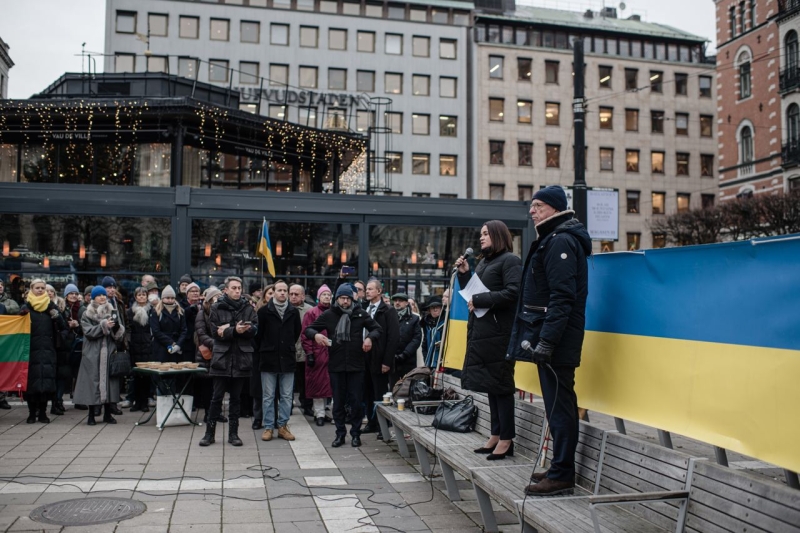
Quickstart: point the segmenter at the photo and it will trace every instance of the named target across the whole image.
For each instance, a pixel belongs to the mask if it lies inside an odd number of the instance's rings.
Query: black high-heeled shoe
[[[514,457],[514,445],[513,440],[506,452],[497,454],[493,453],[487,456],[487,460],[491,461],[496,460],[501,460],[507,457]]]
[[[496,445],[492,447],[483,447],[476,449],[473,450],[474,453],[479,454],[491,454],[494,450],[496,447]]]

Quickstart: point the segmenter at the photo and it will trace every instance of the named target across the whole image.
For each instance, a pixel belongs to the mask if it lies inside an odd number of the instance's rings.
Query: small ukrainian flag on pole
[[[263,256],[266,260],[269,274],[274,278],[276,277],[272,250],[268,232],[268,223],[264,217],[258,246],[257,253]]]

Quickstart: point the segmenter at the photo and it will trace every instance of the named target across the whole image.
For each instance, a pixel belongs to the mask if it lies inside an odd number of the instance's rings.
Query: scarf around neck
[[[35,296],[31,291],[27,297],[27,302],[30,306],[34,310],[38,312],[45,312],[50,304],[50,298],[46,292],[39,296]]]
[[[142,306],[137,302],[133,302],[131,309],[133,313],[133,317],[135,322],[142,326],[146,326],[149,322],[149,315],[151,308],[150,304],[148,303]]]
[[[402,319],[403,318],[410,313],[410,306],[407,306],[406,308],[400,311],[397,311],[398,318]]]
[[[281,319],[282,321],[284,317],[284,313],[286,312],[289,303],[288,299],[281,304],[274,297],[272,300],[273,304]]]
[[[334,306],[342,312],[342,314],[337,324],[335,332],[335,340],[340,343],[346,342],[350,342],[351,316],[353,311],[353,307],[346,309],[340,307],[338,303]]]

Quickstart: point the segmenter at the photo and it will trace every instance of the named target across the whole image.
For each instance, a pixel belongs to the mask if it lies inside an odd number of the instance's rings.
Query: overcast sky
[[[10,55],[15,64],[9,75],[9,98],[26,98],[44,89],[64,72],[81,72],[81,45],[85,42],[87,51],[104,52],[105,0],[4,0],[0,9],[0,36],[10,47]],[[715,33],[714,1],[707,0],[625,0],[627,7],[622,16],[640,12],[646,21],[666,24],[713,40]],[[602,6],[602,2],[538,0],[520,0],[520,3],[584,11],[589,5],[596,9]],[[606,0],[605,5],[619,6],[619,2]],[[103,71],[102,59],[98,58],[98,70]],[[713,53],[713,41],[708,50]]]

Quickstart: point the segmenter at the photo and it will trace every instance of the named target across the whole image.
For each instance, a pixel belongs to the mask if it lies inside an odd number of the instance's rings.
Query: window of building
[[[748,52],[744,52],[740,57],[739,72],[739,87],[740,99],[744,99],[750,97],[752,93],[751,78],[751,65]]]
[[[411,8],[409,11],[409,20],[419,22],[427,22],[427,10],[425,9]]]
[[[318,48],[318,38],[319,30],[317,27],[305,26],[300,26],[300,34],[299,43],[300,47],[314,48]]]
[[[739,33],[741,34],[745,32],[746,27],[745,22],[746,18],[745,9],[745,3],[743,0],[739,5]]]
[[[274,64],[270,64],[269,71],[269,79],[270,77],[269,85],[274,86],[284,86],[288,85],[289,71],[289,65]]]
[[[457,41],[453,39],[440,39],[440,58],[445,59],[456,59],[456,45]]]
[[[357,92],[375,92],[375,72],[371,71],[357,70]]]
[[[664,133],[664,111],[651,111],[651,133]]]
[[[168,15],[164,14],[160,14],[148,13],[148,30],[151,36],[168,36]]]
[[[532,77],[532,59],[528,58],[517,58],[518,74],[518,81],[531,81]]]
[[[601,253],[607,253],[614,252],[615,243],[614,241],[606,240],[601,240],[600,243]]]
[[[136,33],[137,19],[137,13],[128,11],[116,11],[116,32],[119,33],[131,34]]]
[[[289,26],[284,24],[278,24],[272,23],[270,29],[270,44],[274,45],[278,45],[289,46]]]
[[[227,60],[219,60],[211,59],[209,62],[209,81],[214,82],[228,82],[229,64]]]
[[[383,4],[375,4],[367,3],[365,7],[365,11],[364,12],[367,17],[382,18],[383,16]]]
[[[639,150],[628,149],[626,152],[626,171],[630,172],[639,173],[639,160],[640,154]]]
[[[412,134],[417,135],[430,135],[430,114],[412,114]]]
[[[795,192],[800,191],[800,178],[793,178],[789,179],[789,191],[791,192]]]
[[[712,177],[714,170],[714,154],[701,154],[700,158],[701,166],[701,177]]]
[[[489,194],[490,200],[500,200],[500,201],[504,200],[505,190],[505,185],[501,184],[490,184],[490,189]]]
[[[518,200],[525,202],[531,202],[533,194],[533,186],[527,185],[518,185]]]
[[[798,65],[798,60],[800,56],[800,49],[798,45],[798,33],[794,30],[790,30],[785,37],[785,47],[784,54],[785,68],[790,71],[796,72]]]
[[[239,67],[239,82],[242,84],[259,84],[259,63],[255,62],[240,62]]]
[[[328,49],[333,50],[347,50],[347,29],[329,29]]]
[[[375,53],[375,33],[366,31],[357,31],[357,52]]]
[[[639,109],[626,109],[626,131],[639,131]]]
[[[286,111],[286,106],[282,105],[269,105],[268,112],[268,117],[279,120],[287,120]]]
[[[612,78],[613,68],[610,66],[599,66],[599,84],[600,88],[612,88]]]
[[[412,36],[412,55],[416,57],[430,57],[430,37],[418,36]]]
[[[318,67],[303,66],[299,66],[299,86],[305,88],[318,88]]]
[[[634,90],[638,88],[638,69],[625,68],[625,90]]]
[[[679,176],[689,176],[689,165],[690,153],[676,153],[676,174]]]
[[[715,199],[715,194],[701,194],[701,204],[703,209],[708,209],[714,207]]]
[[[240,26],[240,41],[243,43],[260,43],[260,23],[256,21],[241,21]]]
[[[686,213],[690,211],[690,203],[691,193],[682,193],[678,192],[676,196],[677,204],[677,213]]]
[[[631,232],[627,232],[627,251],[635,251],[641,249],[641,233]]]
[[[493,79],[503,79],[504,61],[504,57],[492,55],[493,56],[489,56],[489,77]]]
[[[385,112],[385,121],[386,127],[388,127],[393,134],[402,134],[403,130],[403,113],[399,112]]]
[[[800,106],[793,103],[787,108],[786,115],[786,139],[792,150],[797,149],[800,141]]]
[[[342,13],[346,15],[352,15],[357,16],[361,14],[361,7],[360,3],[354,2],[348,2],[346,1],[342,3]],[[312,5],[314,1],[312,0]]]
[[[157,72],[168,73],[168,56],[147,56],[147,72]]]
[[[419,175],[430,175],[430,154],[423,154],[413,153],[412,156],[412,174]]]
[[[655,249],[666,248],[666,234],[662,233],[652,233],[653,248]]]
[[[729,8],[728,15],[728,19],[730,38],[735,37],[736,33],[736,9],[735,5]]]
[[[528,124],[532,122],[532,101],[526,100],[518,100],[517,104],[518,116],[518,123],[526,123]]]
[[[500,98],[489,98],[489,121],[497,121],[501,122],[504,121],[504,99]]]
[[[448,24],[448,13],[447,9],[431,9],[431,21],[438,24]]]
[[[375,114],[373,111],[361,110],[356,110],[356,131],[361,132],[367,132],[369,128],[374,127],[375,123]]]
[[[390,94],[402,94],[402,85],[403,73],[390,73],[386,72],[385,75],[385,93]]]
[[[135,72],[135,64],[136,56],[133,54],[126,54],[117,53],[115,56],[115,73],[128,73]]]
[[[613,164],[614,148],[600,148],[599,152],[600,158],[600,171],[613,171]]]
[[[389,4],[387,10],[387,18],[395,20],[405,20],[405,6],[399,5]]]
[[[292,5],[291,0],[272,0],[272,7],[278,9],[290,9]],[[234,0],[240,3],[241,3],[241,0]],[[252,0],[251,1],[252,6]]]
[[[457,155],[446,155],[442,154],[440,157],[440,172],[439,172],[441,176],[457,176]]]
[[[403,51],[403,36],[399,34],[393,34],[387,33],[385,36],[385,53],[391,55],[402,55]]]
[[[703,137],[712,137],[713,133],[713,116],[705,115],[700,115],[700,135]]]
[[[688,95],[688,75],[684,73],[674,73],[675,79],[675,87],[676,95],[681,95],[685,96]]]
[[[335,0],[320,0],[319,7],[319,11],[325,13],[330,13],[334,14],[338,13],[338,2]]]
[[[651,154],[651,172],[654,174],[664,174],[664,162],[665,156],[664,152],[658,151],[652,151]]]
[[[550,84],[559,84],[559,62],[555,61],[545,61],[545,83]]]
[[[533,148],[533,143],[527,142],[518,142],[518,166],[532,166]]]
[[[560,168],[560,145],[552,144],[546,144],[546,168]]]
[[[328,90],[347,90],[347,69],[328,68]]]
[[[179,38],[198,39],[199,37],[199,17],[183,16],[179,16]]]
[[[490,156],[490,165],[504,165],[504,149],[505,141],[495,141],[489,140]]]
[[[300,107],[298,110],[298,123],[305,126],[315,128],[317,127],[317,109],[312,107]]]
[[[675,117],[676,129],[676,135],[688,135],[688,131],[689,115],[684,113],[676,113]]]
[[[663,192],[652,192],[652,215],[665,214],[665,200],[666,194]]]
[[[440,133],[440,137],[457,137],[457,117],[453,116],[448,116],[442,115],[439,117]]]
[[[416,96],[430,96],[430,76],[424,75],[414,74],[412,77],[412,94]]]
[[[741,128],[740,135],[740,163],[744,164],[747,163],[751,163],[754,159],[754,148],[752,130],[748,125]]]
[[[558,126],[560,122],[560,103],[548,102],[545,105],[545,111],[546,125],[553,126]]]
[[[398,173],[398,174],[403,172],[402,157],[402,152],[384,152],[387,159],[386,166],[386,172],[391,173]]]
[[[605,130],[613,130],[613,108],[609,107],[599,107],[599,128]]]
[[[709,98],[712,96],[712,77],[708,76],[701,76],[698,78],[699,82],[699,91],[700,97]]]
[[[640,214],[640,191],[629,190],[626,192],[627,204],[627,213],[632,214]]]
[[[663,93],[663,72],[650,70],[650,87],[652,92]]]
[[[439,96],[445,98],[457,98],[457,78],[447,77],[439,77]]]
[[[193,58],[180,57],[178,60],[178,74],[179,76],[191,79],[197,79],[198,63],[199,63],[197,59]]]

